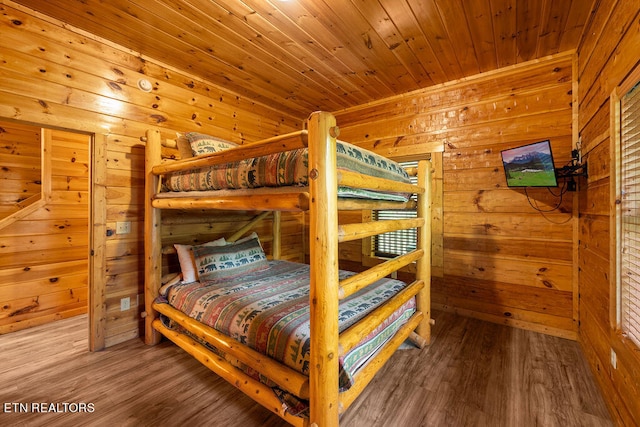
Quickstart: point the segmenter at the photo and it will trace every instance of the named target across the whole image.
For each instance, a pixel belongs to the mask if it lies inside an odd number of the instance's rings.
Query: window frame
[[[622,154],[622,111],[621,104],[624,97],[633,89],[640,91],[640,66],[630,73],[622,84],[615,88],[610,97],[610,133],[611,147],[610,152],[612,169],[611,178],[611,206],[614,207],[610,225],[612,232],[611,257],[612,255],[611,269],[610,294],[610,324],[613,333],[619,340],[622,346],[632,353],[637,353],[640,349],[640,334],[637,342],[629,338],[622,328],[622,288],[623,284],[621,279],[622,271],[622,246],[623,242],[622,237]],[[616,349],[620,351],[621,347]]]
[[[380,235],[373,236],[371,240],[371,250],[372,256],[385,259],[391,259],[409,252],[409,251],[396,254],[389,252],[381,251],[379,247],[379,238],[382,236],[387,236],[392,234],[397,235],[404,235],[411,234],[413,238],[412,246],[414,251],[417,246],[417,228],[412,229],[402,230],[385,233]],[[417,218],[417,207],[413,210],[394,211],[392,210],[381,210],[372,212],[372,218],[376,221],[390,219],[402,219]],[[397,162],[404,168],[418,167],[418,160],[412,160]],[[388,244],[392,245],[394,240],[396,244],[408,239],[409,236],[388,239]],[[411,177],[411,182],[416,185],[418,181],[417,177]],[[381,212],[384,212],[382,219],[379,216]],[[416,200],[415,195],[412,196],[412,200]],[[412,215],[406,215],[410,212],[415,213]],[[389,217],[384,218],[385,214]]]
[[[362,264],[366,267],[370,267],[381,263],[393,258],[394,257],[386,257],[375,254],[375,236],[373,237],[369,237],[362,239]],[[431,156],[422,154],[423,155],[412,157],[404,157],[401,159],[392,159],[399,163],[419,162],[419,161],[424,159],[429,160]],[[362,212],[362,223],[376,221],[374,211],[370,210],[366,210]],[[415,274],[416,270],[415,262],[399,269],[399,271],[408,273]],[[417,243],[417,232],[416,234],[416,245]]]

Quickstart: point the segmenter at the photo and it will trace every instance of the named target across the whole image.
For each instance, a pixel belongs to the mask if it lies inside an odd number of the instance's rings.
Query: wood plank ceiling
[[[217,0],[15,0],[23,5],[211,82],[255,101],[271,105],[283,112],[301,118],[318,109],[333,111],[538,58],[576,48],[593,7],[600,0]]]

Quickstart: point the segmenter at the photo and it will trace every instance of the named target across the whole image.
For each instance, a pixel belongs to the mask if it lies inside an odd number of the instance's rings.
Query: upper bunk
[[[328,125],[321,128],[307,125],[305,129],[214,152],[176,160],[163,155],[163,145],[175,146],[177,142],[163,139],[158,129],[147,131],[146,152],[147,182],[152,195],[151,206],[160,209],[208,209],[274,211],[308,211],[312,197],[310,187],[327,178],[327,185],[335,188],[330,197],[337,197],[337,210],[392,209],[416,209],[416,201],[410,195],[424,193],[426,187],[410,183],[409,175],[417,175],[417,168],[405,171],[399,164],[370,151],[339,140],[339,127]],[[335,118],[329,113],[317,112],[312,114],[307,122],[329,120],[333,125]]]

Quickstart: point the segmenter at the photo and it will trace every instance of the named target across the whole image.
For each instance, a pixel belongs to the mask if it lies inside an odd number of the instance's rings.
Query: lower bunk
[[[203,280],[187,283],[175,280],[162,288],[153,308],[162,315],[153,322],[153,327],[218,374],[291,424],[303,426],[308,424],[310,328],[309,303],[309,265],[271,259],[239,276],[222,280]],[[423,342],[414,332],[424,315],[416,310],[415,296],[424,284],[419,281],[408,284],[395,279],[383,278],[342,300],[339,306],[339,362],[340,412],[344,411],[398,347],[409,338],[421,346]],[[207,253],[245,253],[260,251],[259,241],[255,238],[239,244],[216,246]],[[354,277],[355,273],[340,270],[340,281]]]

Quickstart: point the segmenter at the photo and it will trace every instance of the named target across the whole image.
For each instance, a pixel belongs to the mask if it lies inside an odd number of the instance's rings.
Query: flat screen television
[[[502,160],[504,168],[507,184],[510,187],[557,187],[558,184],[555,169],[551,148],[549,139],[538,142],[501,151]]]

